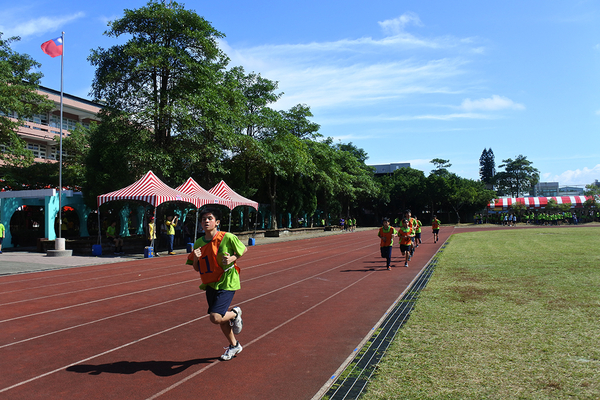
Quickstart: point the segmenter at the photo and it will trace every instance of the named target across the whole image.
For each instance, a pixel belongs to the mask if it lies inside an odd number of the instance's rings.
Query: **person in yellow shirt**
[[[154,247],[156,244],[155,242],[157,238],[155,218],[150,216],[150,220],[148,224],[148,246]],[[153,248],[153,255],[157,257],[160,255]]]
[[[167,234],[168,254],[170,255],[174,255],[175,253],[173,247],[174,246],[175,228],[177,225],[179,219],[178,216],[172,217],[174,216],[168,216],[166,221],[165,223],[167,230]]]

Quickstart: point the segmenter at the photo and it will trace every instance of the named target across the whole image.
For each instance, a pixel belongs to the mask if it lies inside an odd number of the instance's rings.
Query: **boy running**
[[[387,270],[391,270],[391,258],[393,242],[393,238],[396,234],[396,230],[390,226],[389,219],[388,217],[383,218],[382,226],[379,230],[378,235],[381,239],[380,248],[381,253],[381,257],[386,259],[386,264]]]
[[[435,244],[438,241],[439,237],[438,237],[441,224],[436,215],[433,216],[432,225],[432,230],[434,241]]]
[[[415,244],[417,249],[422,242],[421,239],[421,231],[422,223],[420,220],[419,221],[417,216],[415,216],[414,219],[414,225],[416,230],[415,235]]]
[[[410,254],[412,242],[412,237],[411,239],[412,232],[412,228],[408,219],[402,219],[402,227],[398,231],[398,236],[400,236],[400,249],[403,256],[405,256],[405,262],[404,267],[408,267],[408,262],[410,259]]]
[[[416,227],[415,225],[416,223],[414,218],[412,218],[410,209],[407,209],[404,214],[404,219],[406,219],[409,221],[409,225],[411,228],[411,239],[410,250],[409,261],[414,253],[416,242],[415,244]]]
[[[194,244],[194,250],[190,255],[193,268],[200,273],[202,281],[201,290],[206,290],[206,296],[208,304],[208,312],[212,323],[219,325],[229,344],[221,358],[224,362],[229,360],[242,351],[242,347],[234,335],[240,333],[243,325],[241,316],[243,311],[238,306],[229,311],[228,310],[236,291],[241,288],[238,268],[235,262],[245,254],[246,248],[235,235],[219,231],[220,217],[220,211],[215,208],[206,208],[200,213],[201,223],[206,235],[199,238]],[[188,265],[190,262],[190,257],[188,257]]]

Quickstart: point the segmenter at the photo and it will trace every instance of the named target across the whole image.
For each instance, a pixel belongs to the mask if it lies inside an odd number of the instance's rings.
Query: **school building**
[[[46,96],[54,102],[54,107],[50,112],[43,114],[37,114],[27,119],[17,132],[18,136],[26,142],[26,147],[33,152],[36,162],[55,162],[59,161],[60,119],[60,91],[40,86],[37,92]],[[63,138],[68,136],[78,122],[87,128],[92,121],[100,121],[97,115],[102,108],[102,105],[94,102],[64,93],[63,98]],[[0,115],[16,118],[18,116],[10,112],[6,114],[0,111]],[[0,151],[4,151],[4,146],[0,143]]]
[[[6,228],[6,237],[2,248],[9,248],[17,244],[27,244],[27,238],[32,235],[52,239],[56,238],[56,230],[59,225],[56,220],[58,215],[58,190],[54,189],[37,190],[0,191],[0,221]],[[57,163],[60,158],[60,92],[46,87],[40,86],[37,92],[47,97],[55,103],[52,110],[44,114],[37,114],[27,119],[17,131],[18,136],[25,141],[27,148],[32,151],[37,163]],[[99,122],[98,112],[104,107],[100,104],[65,93],[63,97],[63,138],[67,138],[78,123],[87,128],[92,121]],[[63,213],[67,208],[73,215],[78,214],[79,222],[75,228],[81,236],[87,236],[87,224],[88,216],[91,211],[84,205],[81,193],[74,193],[70,190],[62,192],[62,199]],[[16,120],[17,116],[11,112],[0,114]],[[4,146],[0,143],[0,151],[4,151]]]

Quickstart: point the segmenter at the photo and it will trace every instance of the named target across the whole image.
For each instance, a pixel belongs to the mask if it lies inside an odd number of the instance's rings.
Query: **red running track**
[[[240,261],[242,289],[236,293],[233,304],[243,308],[244,328],[238,338],[244,349],[233,361],[218,361],[226,342],[219,328],[208,321],[204,292],[198,290],[199,276],[185,263],[186,255],[155,258],[120,263],[0,277],[0,398],[15,399],[224,399],[311,399],[354,351],[453,231],[449,228],[441,230],[439,243],[433,244],[430,231],[424,228],[423,243],[416,252],[409,268],[403,268],[398,247],[393,248],[393,271],[387,271],[379,253],[379,241],[376,229],[251,247]]]

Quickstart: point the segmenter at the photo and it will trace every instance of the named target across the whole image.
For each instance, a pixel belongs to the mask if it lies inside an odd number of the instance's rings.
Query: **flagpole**
[[[62,175],[63,153],[62,149],[63,129],[63,84],[64,62],[64,48],[65,50],[64,39],[65,33],[63,30],[62,35],[62,43],[61,66],[61,79],[60,108],[60,119],[59,160],[59,238],[62,238],[62,226],[63,222],[62,215]]]

